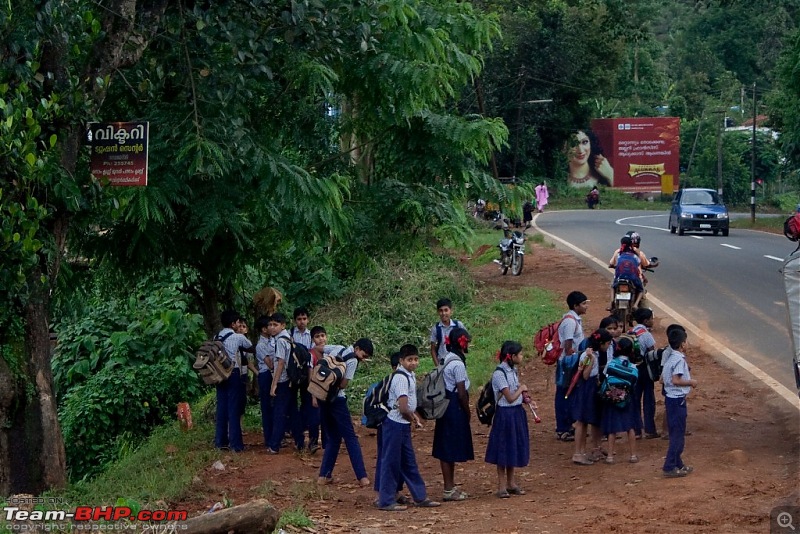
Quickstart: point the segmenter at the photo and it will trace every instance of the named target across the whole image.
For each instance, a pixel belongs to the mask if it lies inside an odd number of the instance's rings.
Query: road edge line
[[[662,311],[695,335],[720,352],[726,359],[740,367],[768,387],[794,407],[800,410],[800,399],[798,395],[754,365],[713,337],[702,330],[682,315],[648,292],[647,299],[653,303]],[[536,223],[540,214],[536,213],[531,222],[533,228],[545,236],[561,244],[569,249],[599,265],[606,269],[608,264],[567,241],[541,229]]]

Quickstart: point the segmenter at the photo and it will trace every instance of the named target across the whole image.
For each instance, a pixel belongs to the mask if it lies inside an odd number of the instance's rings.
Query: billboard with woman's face
[[[591,128],[577,131],[570,147],[568,181],[571,186],[590,188],[596,185],[615,187],[629,192],[648,192],[677,189],[679,175],[680,119],[672,117],[594,119]]]

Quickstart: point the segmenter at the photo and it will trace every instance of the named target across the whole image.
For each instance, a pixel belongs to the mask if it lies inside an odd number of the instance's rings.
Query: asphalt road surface
[[[657,256],[661,265],[652,273],[648,273],[648,290],[651,295],[671,307],[715,339],[792,391],[796,391],[791,364],[792,352],[781,267],[783,259],[794,250],[794,245],[781,235],[732,228],[728,237],[714,236],[709,232],[684,235],[670,234],[667,228],[668,210],[657,211],[592,210],[580,210],[547,212],[536,217],[534,225],[607,264],[625,231],[634,230],[642,236],[641,248],[648,257]],[[600,266],[567,245],[556,240],[556,246],[577,254],[576,261],[588,262],[607,275],[610,284],[614,271]]]

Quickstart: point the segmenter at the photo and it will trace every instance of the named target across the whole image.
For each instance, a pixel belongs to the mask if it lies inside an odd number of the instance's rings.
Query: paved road
[[[783,258],[793,250],[793,245],[782,236],[752,231],[732,229],[728,237],[717,237],[707,233],[678,236],[667,231],[667,211],[577,210],[544,213],[535,219],[536,226],[606,262],[627,230],[635,230],[642,235],[642,249],[649,256],[657,256],[661,263],[655,273],[648,274],[648,289],[652,295],[691,320],[704,331],[792,391],[796,391],[791,365],[792,350],[787,318],[782,275],[779,271]],[[612,279],[612,271],[590,262],[600,271]],[[558,242],[559,248],[568,248]]]

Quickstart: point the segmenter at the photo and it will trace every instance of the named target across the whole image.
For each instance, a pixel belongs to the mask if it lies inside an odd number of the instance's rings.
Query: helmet
[[[625,234],[630,238],[630,239],[633,246],[638,248],[641,242],[641,238],[639,234],[634,231],[630,231]]]

